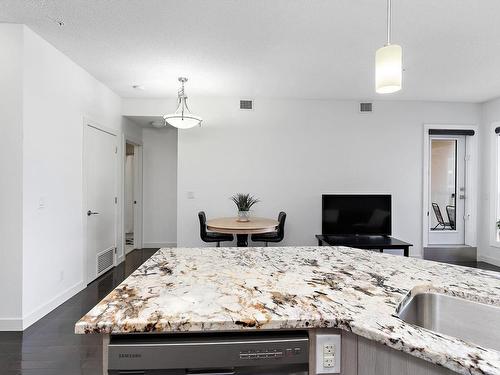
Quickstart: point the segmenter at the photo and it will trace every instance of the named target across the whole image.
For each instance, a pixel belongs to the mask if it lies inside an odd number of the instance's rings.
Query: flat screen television
[[[391,235],[392,228],[391,209],[391,195],[322,195],[322,233],[325,235]]]

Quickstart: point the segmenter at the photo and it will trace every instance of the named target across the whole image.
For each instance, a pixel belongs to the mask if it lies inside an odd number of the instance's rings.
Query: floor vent
[[[97,274],[99,275],[108,270],[113,266],[114,250],[114,248],[111,248],[97,255]]]
[[[361,102],[359,108],[360,113],[368,113],[373,112],[373,103],[367,102]]]
[[[243,110],[253,110],[253,100],[240,100],[240,109]]]

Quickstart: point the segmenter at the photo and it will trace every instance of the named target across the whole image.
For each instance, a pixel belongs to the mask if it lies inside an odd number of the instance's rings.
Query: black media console
[[[414,245],[389,236],[381,236],[359,235],[316,235],[319,246],[327,245],[330,246],[342,246],[372,250],[378,250],[382,253],[384,249],[402,249],[404,252],[404,256],[409,257],[409,247]]]

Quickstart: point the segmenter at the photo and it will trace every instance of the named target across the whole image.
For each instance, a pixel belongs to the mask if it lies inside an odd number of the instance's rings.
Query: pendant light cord
[[[391,0],[387,0],[387,45],[390,45],[391,43],[392,20],[391,13],[392,12],[391,5]]]

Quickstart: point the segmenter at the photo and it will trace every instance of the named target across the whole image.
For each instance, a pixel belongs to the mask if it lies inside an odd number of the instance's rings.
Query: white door
[[[465,201],[467,193],[465,187],[466,169],[465,165],[466,145],[465,136],[431,136],[429,144],[429,205],[428,210],[429,216],[428,241],[429,245],[463,245],[465,241]]]
[[[86,124],[85,129],[85,151],[84,160],[85,170],[86,204],[84,215],[87,222],[87,283],[89,283],[115,265],[117,207],[115,199],[116,195],[116,181],[117,161],[116,136]]]

